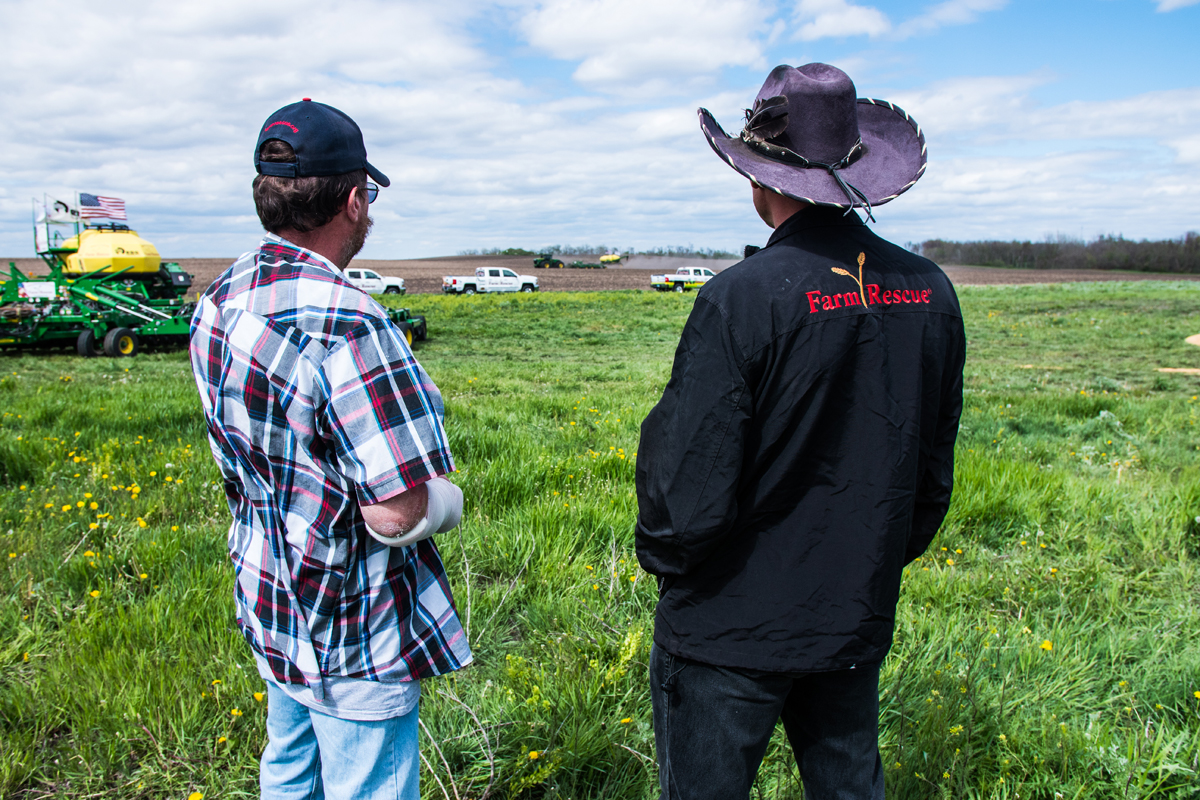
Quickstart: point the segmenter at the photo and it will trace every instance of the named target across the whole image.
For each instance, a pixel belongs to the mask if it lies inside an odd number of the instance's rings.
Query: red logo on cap
[[[276,121],[265,127],[263,131],[264,134],[273,127],[277,125],[283,125],[289,127],[293,133],[298,133],[298,128],[290,122],[282,121]]]

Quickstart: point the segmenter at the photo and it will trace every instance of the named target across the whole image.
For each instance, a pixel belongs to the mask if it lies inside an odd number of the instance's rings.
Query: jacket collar
[[[847,215],[843,209],[832,207],[812,205],[796,213],[775,229],[768,241],[766,247],[773,245],[780,241],[801,231],[816,228],[842,228],[861,227],[865,225],[854,211]]]

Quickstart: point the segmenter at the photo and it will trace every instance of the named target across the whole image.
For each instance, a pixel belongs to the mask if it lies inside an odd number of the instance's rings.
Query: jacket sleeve
[[[752,411],[752,394],[741,372],[743,357],[721,312],[701,295],[697,300],[681,336],[670,379],[659,402],[643,422],[637,457],[636,483],[639,511],[636,532],[637,555],[643,568],[656,576],[681,576],[703,561],[730,532],[738,513],[737,494],[747,427]]]
[[[954,448],[963,406],[963,371],[965,360],[965,335],[960,318],[956,329],[951,334],[953,344],[948,350],[946,367],[942,374],[942,387],[937,426],[925,471],[918,485],[912,525],[905,556],[905,564],[910,563],[925,552],[941,526],[949,507],[953,488],[954,468]]]

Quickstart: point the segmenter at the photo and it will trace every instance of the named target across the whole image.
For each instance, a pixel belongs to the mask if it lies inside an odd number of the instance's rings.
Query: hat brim
[[[369,176],[380,186],[385,188],[390,186],[390,181],[385,174],[384,174],[368,162],[366,162],[366,170]]]
[[[858,123],[864,151],[853,163],[838,171],[844,181],[863,193],[873,207],[888,202],[912,187],[925,171],[927,161],[926,142],[920,127],[906,112],[889,102],[860,98],[858,102]],[[752,149],[740,137],[729,137],[708,110],[701,108],[698,112],[702,129],[712,149],[736,171],[765,188],[795,199],[813,204],[846,208],[852,205],[834,177],[826,170],[818,167],[804,167],[772,159]]]

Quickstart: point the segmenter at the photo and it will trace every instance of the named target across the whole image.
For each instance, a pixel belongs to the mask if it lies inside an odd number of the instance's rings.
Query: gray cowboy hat
[[[706,108],[698,109],[702,129],[713,150],[736,171],[768,190],[805,202],[848,209],[862,206],[870,217],[872,206],[887,203],[911,187],[925,171],[927,158],[925,138],[919,126],[906,112],[886,101],[857,98],[854,84],[844,72],[830,65],[815,63],[795,68],[783,64],[772,71],[757,96],[753,108],[747,110],[744,130],[737,136],[729,137]]]

